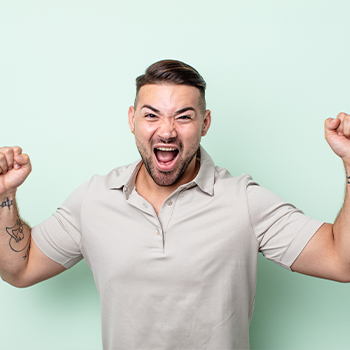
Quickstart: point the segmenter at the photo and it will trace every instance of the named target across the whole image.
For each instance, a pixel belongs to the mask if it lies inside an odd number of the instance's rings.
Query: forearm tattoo
[[[347,183],[350,184],[350,176],[347,176]]]
[[[23,257],[21,257],[25,260],[28,256],[30,248],[30,228],[18,217],[14,226],[10,227],[6,227],[6,230],[10,237],[9,241],[9,245],[12,251],[19,253],[25,251],[25,253]],[[29,232],[29,234],[27,238],[25,240],[25,232]]]
[[[8,196],[5,202],[4,200],[0,205],[0,207],[5,208],[3,207],[8,207],[9,211],[10,210],[10,206],[14,205],[13,204],[14,199],[10,200],[9,200]]]

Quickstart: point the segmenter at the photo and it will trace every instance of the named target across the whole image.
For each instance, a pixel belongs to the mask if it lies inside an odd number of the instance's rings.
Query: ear
[[[131,132],[134,133],[135,126],[134,123],[135,108],[132,106],[130,106],[128,112],[128,121]]]
[[[201,136],[205,136],[207,133],[211,124],[211,112],[210,110],[206,110],[203,118],[202,129],[202,131]]]

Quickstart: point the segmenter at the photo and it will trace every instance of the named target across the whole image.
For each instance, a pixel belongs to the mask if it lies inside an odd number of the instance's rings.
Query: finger
[[[18,146],[14,146],[13,148],[14,152],[14,155],[15,157],[21,154],[22,152],[22,148]]]
[[[339,118],[340,121],[341,119],[341,123],[340,125],[337,129],[338,134],[345,135],[343,136],[349,137],[350,135],[350,115],[348,115],[344,113],[340,113],[337,118]]]
[[[339,126],[341,122],[341,120],[340,119],[328,118],[325,121],[325,128],[326,132],[329,131],[335,131]]]
[[[343,130],[344,132],[344,119],[346,118],[347,114],[343,112],[342,112],[337,115],[337,119],[340,120],[340,123],[337,129],[338,136],[339,135],[344,135]]]
[[[16,169],[19,169],[21,167],[16,161],[16,157],[22,154],[22,148],[18,146],[14,146],[13,148],[14,152],[14,163],[13,167]]]
[[[22,167],[28,168],[26,167],[31,167],[30,160],[29,156],[26,154],[20,154],[14,158],[15,162],[14,167],[16,169],[18,169]]]
[[[5,174],[7,171],[7,163],[6,158],[4,154],[0,153],[0,174]]]
[[[342,120],[344,117],[348,116],[348,114],[344,112],[340,112],[339,114],[338,112],[337,118]]]
[[[0,164],[1,172],[2,174],[6,174],[9,169],[10,171],[13,167],[14,158],[13,160],[14,153],[13,149],[10,147],[3,147],[1,148],[0,149]]]

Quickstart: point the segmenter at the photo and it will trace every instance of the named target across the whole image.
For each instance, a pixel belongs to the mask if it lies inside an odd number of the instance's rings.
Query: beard
[[[189,155],[185,157],[182,156],[183,152],[183,146],[182,141],[178,142],[179,150],[178,159],[175,166],[173,170],[165,172],[159,170],[155,163],[154,157],[156,157],[153,150],[154,148],[153,146],[154,142],[151,142],[150,148],[151,152],[147,152],[146,147],[136,139],[136,145],[141,156],[144,165],[148,173],[156,184],[159,186],[170,186],[174,184],[181,179],[193,159],[199,151],[199,142],[196,147],[194,144],[192,148],[193,150]]]

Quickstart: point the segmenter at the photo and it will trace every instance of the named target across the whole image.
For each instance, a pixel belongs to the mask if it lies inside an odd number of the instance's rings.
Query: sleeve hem
[[[32,237],[35,243],[41,252],[50,259],[60,264],[67,269],[71,268],[73,266],[81,260],[84,258],[82,256],[70,257],[65,256],[56,251],[53,247],[43,236],[43,234],[40,238],[40,233],[36,231],[41,231],[40,225],[38,225],[32,228]]]
[[[279,265],[291,271],[291,266],[300,254],[317,231],[324,222],[323,222],[310,218],[302,228],[299,232],[286,251],[282,257],[282,261],[278,262]]]

